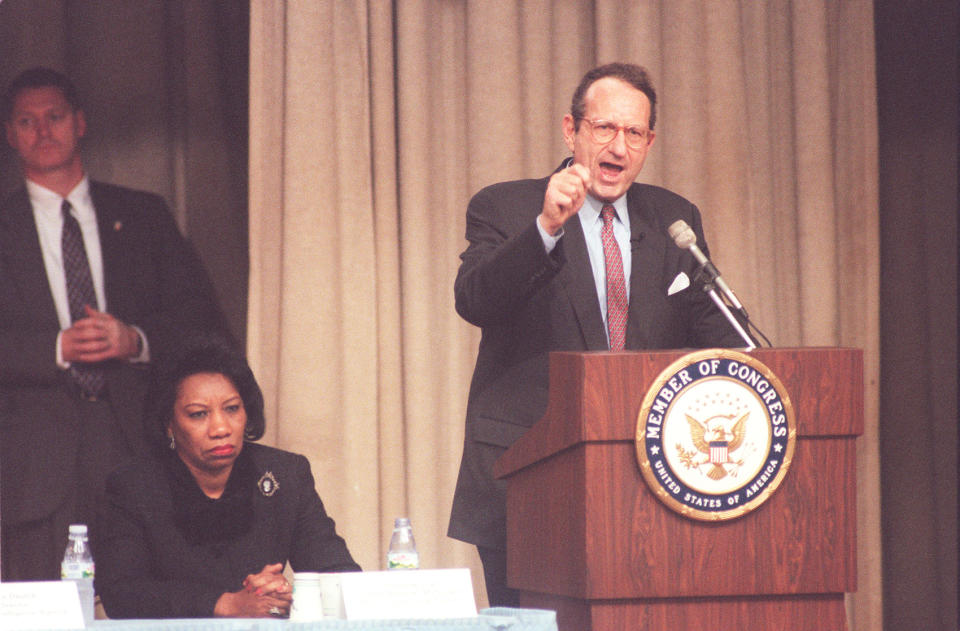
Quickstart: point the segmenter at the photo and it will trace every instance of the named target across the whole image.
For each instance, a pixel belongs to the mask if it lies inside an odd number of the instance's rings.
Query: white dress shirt
[[[71,324],[61,243],[63,220],[61,208],[64,199],[58,194],[27,179],[26,184],[36,224],[48,281],[57,312],[61,329],[68,329]],[[97,310],[107,311],[104,289],[103,264],[96,215],[90,195],[88,178],[84,177],[66,198],[73,208],[73,215],[80,225],[97,301]]]

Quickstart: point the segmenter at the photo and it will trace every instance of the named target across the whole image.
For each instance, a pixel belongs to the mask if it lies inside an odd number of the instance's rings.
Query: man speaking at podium
[[[466,220],[466,248],[455,284],[456,312],[483,331],[468,400],[464,449],[447,536],[478,545],[490,606],[517,606],[517,592],[506,586],[505,482],[493,479],[492,464],[546,411],[550,351],[589,351],[744,346],[743,341],[695,280],[697,263],[690,253],[675,246],[666,229],[678,219],[689,224],[706,253],[699,210],[689,201],[661,187],[634,183],[655,140],[656,95],[645,68],[616,62],[588,71],[573,95],[571,110],[562,120],[563,138],[573,154],[547,179],[504,182],[482,189],[469,203]]]

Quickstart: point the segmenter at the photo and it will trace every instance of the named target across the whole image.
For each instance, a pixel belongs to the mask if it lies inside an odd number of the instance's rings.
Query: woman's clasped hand
[[[279,563],[265,566],[261,572],[248,575],[243,582],[243,588],[236,592],[225,593],[219,599],[214,610],[214,616],[251,618],[268,616],[281,617],[288,617],[292,601],[292,587],[282,573],[283,565]]]

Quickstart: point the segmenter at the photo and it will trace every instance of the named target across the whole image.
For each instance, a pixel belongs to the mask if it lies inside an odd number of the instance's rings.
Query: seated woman
[[[160,462],[144,461],[122,467],[109,476],[95,557],[96,587],[109,618],[184,618],[218,616],[245,617],[283,616],[289,613],[292,589],[281,573],[287,561],[295,571],[337,572],[359,570],[317,494],[308,460],[303,456],[250,442],[263,437],[265,426],[263,396],[245,359],[219,339],[193,341],[161,371],[148,403],[148,430],[160,448]]]

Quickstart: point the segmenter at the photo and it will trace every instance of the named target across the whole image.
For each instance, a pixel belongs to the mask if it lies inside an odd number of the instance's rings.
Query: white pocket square
[[[690,283],[689,277],[687,276],[685,272],[680,272],[673,280],[668,289],[667,295],[670,296],[689,287]]]

